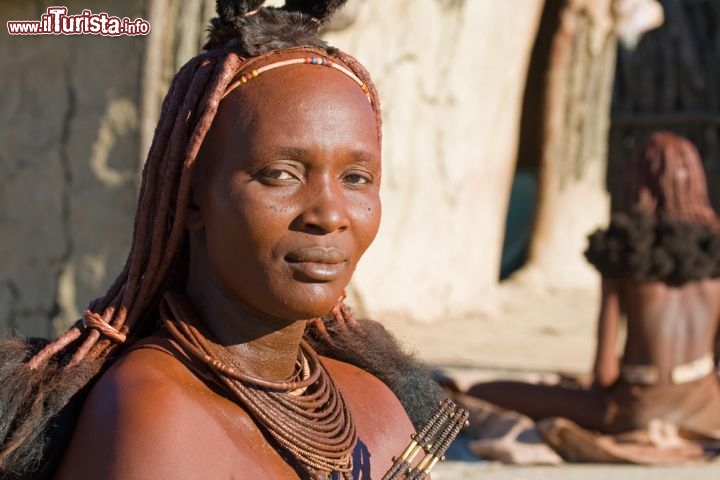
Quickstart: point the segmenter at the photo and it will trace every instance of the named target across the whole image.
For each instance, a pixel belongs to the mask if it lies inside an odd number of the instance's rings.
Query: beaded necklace
[[[303,470],[314,479],[327,479],[331,472],[338,472],[346,479],[351,479],[353,451],[357,442],[357,432],[349,409],[342,395],[312,347],[302,339],[295,371],[287,381],[269,381],[244,373],[235,363],[230,352],[223,346],[214,341],[209,333],[194,317],[192,308],[187,299],[179,295],[167,293],[160,307],[161,317],[172,338],[191,356],[202,362],[221,386],[241,405],[266,432],[295,459]]]

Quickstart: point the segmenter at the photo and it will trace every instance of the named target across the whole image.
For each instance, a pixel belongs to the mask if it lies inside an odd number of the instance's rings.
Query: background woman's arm
[[[619,375],[619,360],[617,354],[617,339],[621,314],[620,307],[620,280],[603,278],[601,292],[601,301],[597,332],[597,340],[596,353],[593,371],[594,384],[603,388],[608,387],[616,381]]]

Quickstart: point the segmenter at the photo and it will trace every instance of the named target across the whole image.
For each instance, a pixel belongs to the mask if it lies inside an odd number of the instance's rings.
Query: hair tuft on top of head
[[[297,11],[308,15],[321,21],[325,20],[333,13],[344,5],[348,0],[327,0],[323,1],[313,0],[287,0],[283,9],[289,11]]]
[[[216,11],[219,17],[224,20],[232,20],[239,16],[257,9],[264,4],[264,0],[250,0],[246,1],[238,0],[216,0]]]
[[[318,33],[321,26],[331,13],[337,10],[347,0],[313,1],[291,1],[281,8],[269,6],[265,7],[262,0],[247,1],[229,0],[218,0],[216,5],[218,16],[212,19],[207,43],[203,47],[207,50],[227,48],[236,52],[242,57],[254,57],[273,51],[282,50],[302,46],[307,46],[323,49],[330,54],[338,52],[319,37]]]

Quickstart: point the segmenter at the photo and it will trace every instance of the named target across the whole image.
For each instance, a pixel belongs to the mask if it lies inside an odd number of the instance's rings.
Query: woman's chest
[[[304,451],[298,454],[283,446],[261,427],[256,424],[247,412],[235,405],[222,405],[207,419],[198,426],[197,445],[207,469],[213,472],[211,478],[247,479],[252,478],[259,478],[285,480],[313,478],[303,474],[302,463],[297,460],[298,455],[313,455],[317,448],[316,439],[308,438],[306,443],[298,442]],[[384,453],[377,436],[370,434],[366,440],[360,432],[366,428],[361,424],[358,428],[360,435],[353,449],[352,460],[352,478],[356,480],[368,480],[382,477],[382,465],[388,464],[388,455],[392,456],[391,452]],[[342,475],[336,472],[329,477],[333,480],[342,480]]]

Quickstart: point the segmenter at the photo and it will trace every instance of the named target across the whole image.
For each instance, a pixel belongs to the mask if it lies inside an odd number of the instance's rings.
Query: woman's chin
[[[283,299],[284,306],[294,319],[304,320],[321,317],[328,316],[343,298],[343,290],[318,288],[314,288],[309,291],[304,292],[299,292],[295,295],[286,295]]]
[[[307,320],[324,317],[330,314],[333,309],[338,302],[337,301],[319,306],[303,306],[299,305],[292,309],[294,310],[293,318],[297,320]]]

